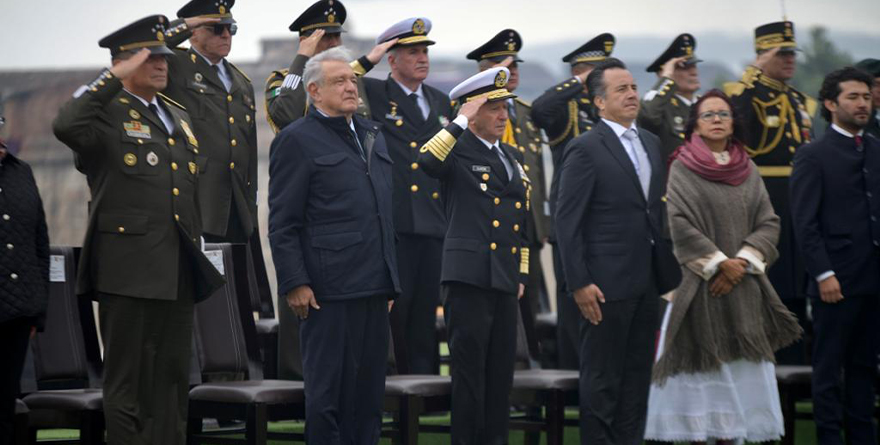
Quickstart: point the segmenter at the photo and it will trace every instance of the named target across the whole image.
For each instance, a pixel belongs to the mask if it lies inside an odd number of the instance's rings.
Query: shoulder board
[[[514,100],[518,103],[528,108],[531,108],[531,104],[528,102],[524,100],[519,97],[518,97]]]
[[[239,68],[235,65],[233,63],[229,62],[228,64],[234,69],[242,75],[247,81],[252,83],[251,79]]]
[[[168,97],[162,93],[158,93],[156,94],[160,97],[167,103],[181,109],[185,111],[186,109],[184,106]]]
[[[742,94],[745,89],[745,85],[742,83],[737,81],[735,82],[725,82],[723,85],[723,90],[726,95],[731,96],[736,96]]]
[[[809,115],[812,116],[816,116],[817,111],[819,107],[819,101],[809,96],[805,96],[805,106]]]

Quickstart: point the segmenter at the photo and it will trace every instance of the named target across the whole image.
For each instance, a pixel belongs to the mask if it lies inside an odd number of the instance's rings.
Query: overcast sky
[[[605,31],[614,33],[619,41],[627,35],[654,35],[666,39],[682,32],[694,33],[699,41],[700,32],[751,33],[756,25],[782,19],[780,0],[510,0],[506,2],[483,0],[345,0],[348,17],[346,26],[355,36],[372,38],[394,22],[412,16],[426,16],[433,21],[432,39],[439,43],[431,49],[435,54],[460,56],[506,27],[518,29],[527,45],[582,37],[586,39]],[[110,54],[96,45],[99,39],[126,24],[151,14],[161,13],[173,18],[184,1],[166,0],[139,1],[123,0],[44,0],[37,2],[22,0],[0,0],[3,25],[0,29],[0,69],[92,67],[106,64]],[[259,40],[268,37],[294,37],[286,28],[312,1],[283,0],[238,0],[232,11],[239,24],[239,32],[234,41],[231,59],[235,61],[252,61],[259,57]],[[821,24],[833,30],[879,36],[880,0],[787,0],[787,17],[794,22],[799,36],[805,38],[807,28]]]

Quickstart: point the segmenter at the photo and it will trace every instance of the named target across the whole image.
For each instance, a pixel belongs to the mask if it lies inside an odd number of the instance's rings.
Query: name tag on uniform
[[[472,165],[472,171],[475,172],[485,173],[489,173],[492,171],[491,170],[490,166]]]
[[[138,121],[132,121],[130,122],[124,122],[123,125],[127,136],[136,138],[145,139],[151,139],[151,130],[149,126],[142,123]]]

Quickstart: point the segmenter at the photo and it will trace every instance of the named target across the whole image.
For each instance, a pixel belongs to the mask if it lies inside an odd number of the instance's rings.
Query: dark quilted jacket
[[[8,153],[0,164],[0,322],[22,317],[34,318],[37,325],[41,329],[47,306],[49,269],[49,241],[44,211],[35,180],[30,166]]]

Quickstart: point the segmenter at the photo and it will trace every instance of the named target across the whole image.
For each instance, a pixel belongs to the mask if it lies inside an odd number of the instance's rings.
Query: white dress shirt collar
[[[122,89],[133,97],[139,100],[143,105],[149,109],[149,105],[155,105],[158,112],[158,116],[157,117],[161,120],[169,134],[173,133],[174,127],[173,121],[166,110],[161,106],[159,104],[155,95],[150,102],[147,101],[143,98],[128,90],[124,88]]]
[[[629,128],[627,128],[616,122],[614,122],[604,118],[601,119],[614,131],[618,138],[622,138],[624,133],[629,129],[633,129],[638,135],[638,131],[636,127],[635,121],[631,124]]]
[[[849,138],[853,138],[855,135],[852,134],[846,130],[837,125],[833,123],[832,123],[830,127],[839,133]],[[863,136],[864,132],[863,128],[862,130],[861,130],[856,134],[859,136]]]

